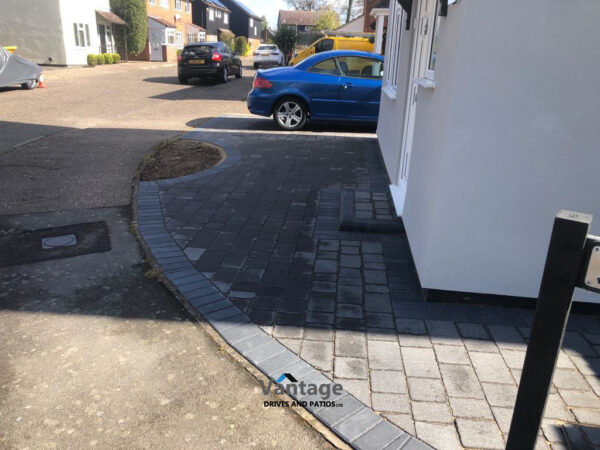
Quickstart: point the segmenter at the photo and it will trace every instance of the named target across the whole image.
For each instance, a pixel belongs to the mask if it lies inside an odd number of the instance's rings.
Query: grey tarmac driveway
[[[187,314],[161,283],[147,276],[148,266],[131,231],[131,178],[141,159],[156,141],[185,131],[204,118],[224,113],[245,113],[243,98],[251,82],[251,70],[243,80],[232,80],[226,86],[207,83],[184,87],[174,83],[174,67],[144,62],[113,67],[54,69],[45,71],[49,88],[26,92],[16,89],[0,89],[0,239],[25,230],[99,221],[109,225],[111,251],[0,268],[0,448],[299,448],[321,448],[330,445],[294,413],[285,409],[263,407],[264,396],[257,380],[226,354]]]

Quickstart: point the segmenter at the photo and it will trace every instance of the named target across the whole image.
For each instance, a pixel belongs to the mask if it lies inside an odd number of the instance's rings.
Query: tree
[[[146,0],[110,0],[110,6],[114,13],[123,19],[126,23],[126,35],[128,51],[134,54],[138,54],[143,51],[148,41],[147,13]],[[120,49],[124,49],[124,41],[123,37],[120,33],[116,33],[115,38],[117,45]]]
[[[284,54],[285,62],[286,66],[288,64],[290,55],[294,52],[298,38],[296,32],[293,28],[285,26],[280,26],[277,30],[273,38],[274,42]]]
[[[341,16],[345,18],[345,23],[349,22],[361,14],[363,10],[363,0],[337,0],[335,3],[335,8],[339,11]]]
[[[248,53],[249,49],[248,42],[247,44],[247,39],[243,36],[237,36],[235,39],[235,52],[243,56],[244,56]]]
[[[319,10],[315,24],[315,28],[318,30],[335,30],[340,27],[340,23],[338,13],[330,7],[327,7]]]
[[[268,20],[266,16],[264,15],[262,15],[261,18],[261,30],[264,34],[265,31],[268,27]]]
[[[286,0],[287,4],[291,7],[297,10],[311,11],[315,11],[326,5],[326,0]]]

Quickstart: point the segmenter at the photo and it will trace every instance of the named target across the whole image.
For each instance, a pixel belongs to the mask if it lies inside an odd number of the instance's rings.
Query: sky
[[[278,15],[278,11],[281,9],[289,9],[285,1],[286,0],[238,0],[259,16],[266,15],[270,28],[276,28]]]

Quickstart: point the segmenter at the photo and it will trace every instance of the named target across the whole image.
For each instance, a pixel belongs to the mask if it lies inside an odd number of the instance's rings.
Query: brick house
[[[315,30],[315,24],[318,17],[318,12],[314,11],[279,10],[277,27],[286,26],[295,28],[297,32],[309,32]]]
[[[176,61],[176,52],[189,42],[205,41],[205,29],[192,23],[192,0],[147,0],[148,32],[148,42],[143,52],[131,59],[155,61]]]

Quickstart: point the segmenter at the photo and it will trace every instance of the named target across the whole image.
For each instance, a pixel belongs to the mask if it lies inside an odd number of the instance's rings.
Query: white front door
[[[410,158],[412,148],[416,110],[418,98],[419,82],[424,78],[428,68],[434,27],[437,0],[419,0],[417,10],[413,14],[411,25],[414,37],[407,100],[403,137],[402,141],[398,181],[398,188],[394,194],[395,203],[398,215],[402,215],[407,188]]]
[[[164,42],[164,30],[154,29],[150,29],[149,32],[150,59],[152,61],[163,61],[162,46]]]

